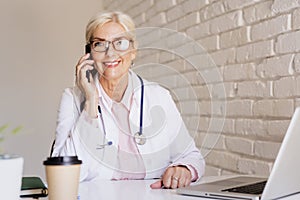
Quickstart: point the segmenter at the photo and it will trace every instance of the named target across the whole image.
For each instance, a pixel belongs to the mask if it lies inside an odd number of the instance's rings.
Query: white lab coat
[[[77,154],[82,161],[80,181],[89,180],[98,178],[103,179],[111,179],[116,165],[118,148],[118,135],[119,131],[111,112],[104,104],[102,107],[102,113],[105,125],[106,135],[104,135],[101,121],[97,120],[88,121],[86,116],[82,109],[84,98],[78,87],[64,89],[59,110],[56,132],[56,140],[53,151],[52,156],[65,155],[73,155]],[[168,166],[175,165],[185,165],[189,168],[194,168],[199,178],[203,175],[205,163],[204,160],[187,130],[172,98],[168,91],[157,84],[150,82],[144,80],[144,100],[143,133],[147,138],[145,145],[137,145],[140,153],[143,159],[146,170],[146,179],[153,178],[160,178]],[[136,89],[133,95],[133,100],[129,116],[131,132],[133,136],[139,130],[140,116],[140,100],[141,96],[140,89],[140,82],[136,74],[130,71],[133,85]],[[101,149],[96,149],[97,145],[106,144],[108,141],[112,141],[113,145],[107,145]]]

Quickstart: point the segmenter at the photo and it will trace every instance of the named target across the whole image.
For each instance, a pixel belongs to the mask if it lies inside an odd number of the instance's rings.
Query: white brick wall
[[[300,0],[144,0],[136,0],[125,2],[121,0],[107,0],[103,2],[105,10],[121,10],[132,16],[138,27],[157,27],[168,28],[139,35],[140,43],[146,47],[150,45],[155,48],[141,50],[134,69],[145,78],[156,81],[170,89],[176,100],[185,122],[192,134],[196,133],[195,140],[197,145],[202,151],[207,162],[206,175],[215,175],[245,173],[267,175],[270,171],[296,105],[300,107]],[[174,29],[170,34],[166,29]]]
[[[267,0],[269,1],[264,1],[260,3],[255,4],[249,7],[244,8],[243,13],[245,22],[248,24],[252,24],[264,20],[273,16],[275,16],[275,12],[272,9],[273,1],[275,0]]]
[[[281,15],[272,19],[264,21],[260,23],[256,24],[251,27],[251,34],[252,38],[251,38],[253,41],[262,40],[279,34],[291,30],[291,14],[287,14],[285,15]]]
[[[269,79],[272,78],[279,78],[283,76],[287,76],[291,75],[291,72],[293,72],[293,61],[294,55],[292,54],[288,54],[284,55],[276,56],[269,58],[265,58],[262,62],[257,65],[256,69],[257,75],[261,78]]]
[[[236,11],[234,11],[229,13],[225,13],[225,14],[215,18],[211,19],[210,22],[211,33],[214,34],[222,33],[222,32],[233,29],[239,27],[243,25],[243,22],[242,11],[240,10]]]
[[[299,29],[300,27],[300,9],[298,9],[293,12],[293,16],[292,20],[293,20],[292,28],[295,29]]]
[[[240,28],[239,28],[232,31],[225,32],[220,34],[220,47],[223,48],[221,49],[235,46],[239,46],[248,43],[246,42],[250,42],[250,27],[245,26]]]
[[[280,54],[281,53],[289,53],[298,52],[300,49],[300,43],[299,39],[300,35],[300,31],[293,31],[295,32],[286,33],[288,34],[279,35],[277,39],[276,46],[276,52]]]
[[[273,55],[274,55],[274,40],[263,40],[265,41],[261,41],[244,45],[245,46],[237,47],[236,50],[236,58],[237,62],[248,62],[256,60],[259,60],[260,58],[269,57]]]

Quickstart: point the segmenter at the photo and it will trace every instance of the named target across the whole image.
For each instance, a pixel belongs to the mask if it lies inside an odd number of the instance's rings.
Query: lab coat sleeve
[[[169,166],[176,166],[181,165],[185,166],[191,171],[192,177],[191,181],[197,181],[203,176],[205,169],[205,162],[198,148],[196,147],[194,142],[192,138],[191,138],[183,124],[183,126],[181,129],[182,132],[185,132],[185,134],[179,135],[171,145],[172,159],[172,164]],[[185,148],[181,147],[184,143]]]
[[[86,137],[94,131],[98,131],[97,123],[92,119],[88,119],[88,115],[84,111],[80,112],[80,106],[77,106],[75,100],[76,97],[74,97],[73,90],[68,88],[63,93],[58,113],[58,114],[55,143],[53,151],[52,156],[70,156],[77,155],[83,162],[81,167],[81,171],[80,180],[84,180],[88,175],[88,168],[87,164],[88,154],[81,144],[81,140],[82,136]]]
[[[172,164],[169,166],[175,166],[182,165],[187,167],[191,171],[192,177],[192,181],[198,180],[203,176],[205,169],[205,161],[200,152],[198,148],[197,148],[193,139],[189,133],[176,106],[171,96],[169,95],[169,108],[169,113],[173,113],[171,118],[176,122],[179,122],[174,130],[174,134],[177,134],[176,137],[170,145],[171,153]]]

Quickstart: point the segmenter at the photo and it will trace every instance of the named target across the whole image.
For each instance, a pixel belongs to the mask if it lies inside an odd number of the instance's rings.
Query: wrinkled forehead
[[[97,27],[93,34],[93,39],[95,38],[99,38],[111,41],[117,38],[129,38],[130,36],[129,34],[121,24],[114,22],[108,22],[110,23],[105,23],[104,25]]]

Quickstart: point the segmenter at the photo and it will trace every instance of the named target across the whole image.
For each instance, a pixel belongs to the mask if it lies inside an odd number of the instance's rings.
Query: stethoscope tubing
[[[139,135],[141,136],[143,133],[143,110],[144,94],[144,83],[142,79],[139,75],[137,75],[140,80],[141,84],[141,95],[140,110],[140,120]]]
[[[146,140],[142,135],[143,135],[143,112],[144,94],[144,83],[142,79],[139,75],[137,75],[141,83],[141,93],[140,110],[140,119],[139,128],[139,132],[137,133],[139,138],[144,138],[141,140],[137,141],[138,139],[135,134],[135,136],[134,137],[137,144],[141,145],[145,144]],[[98,106],[98,114],[101,122],[102,128],[103,126],[104,140],[106,136],[106,130],[104,121],[101,108],[99,104]],[[105,143],[101,145],[98,145],[100,146],[96,149],[101,149],[105,147],[107,145],[112,145],[112,142],[110,141],[107,142],[109,143]]]

